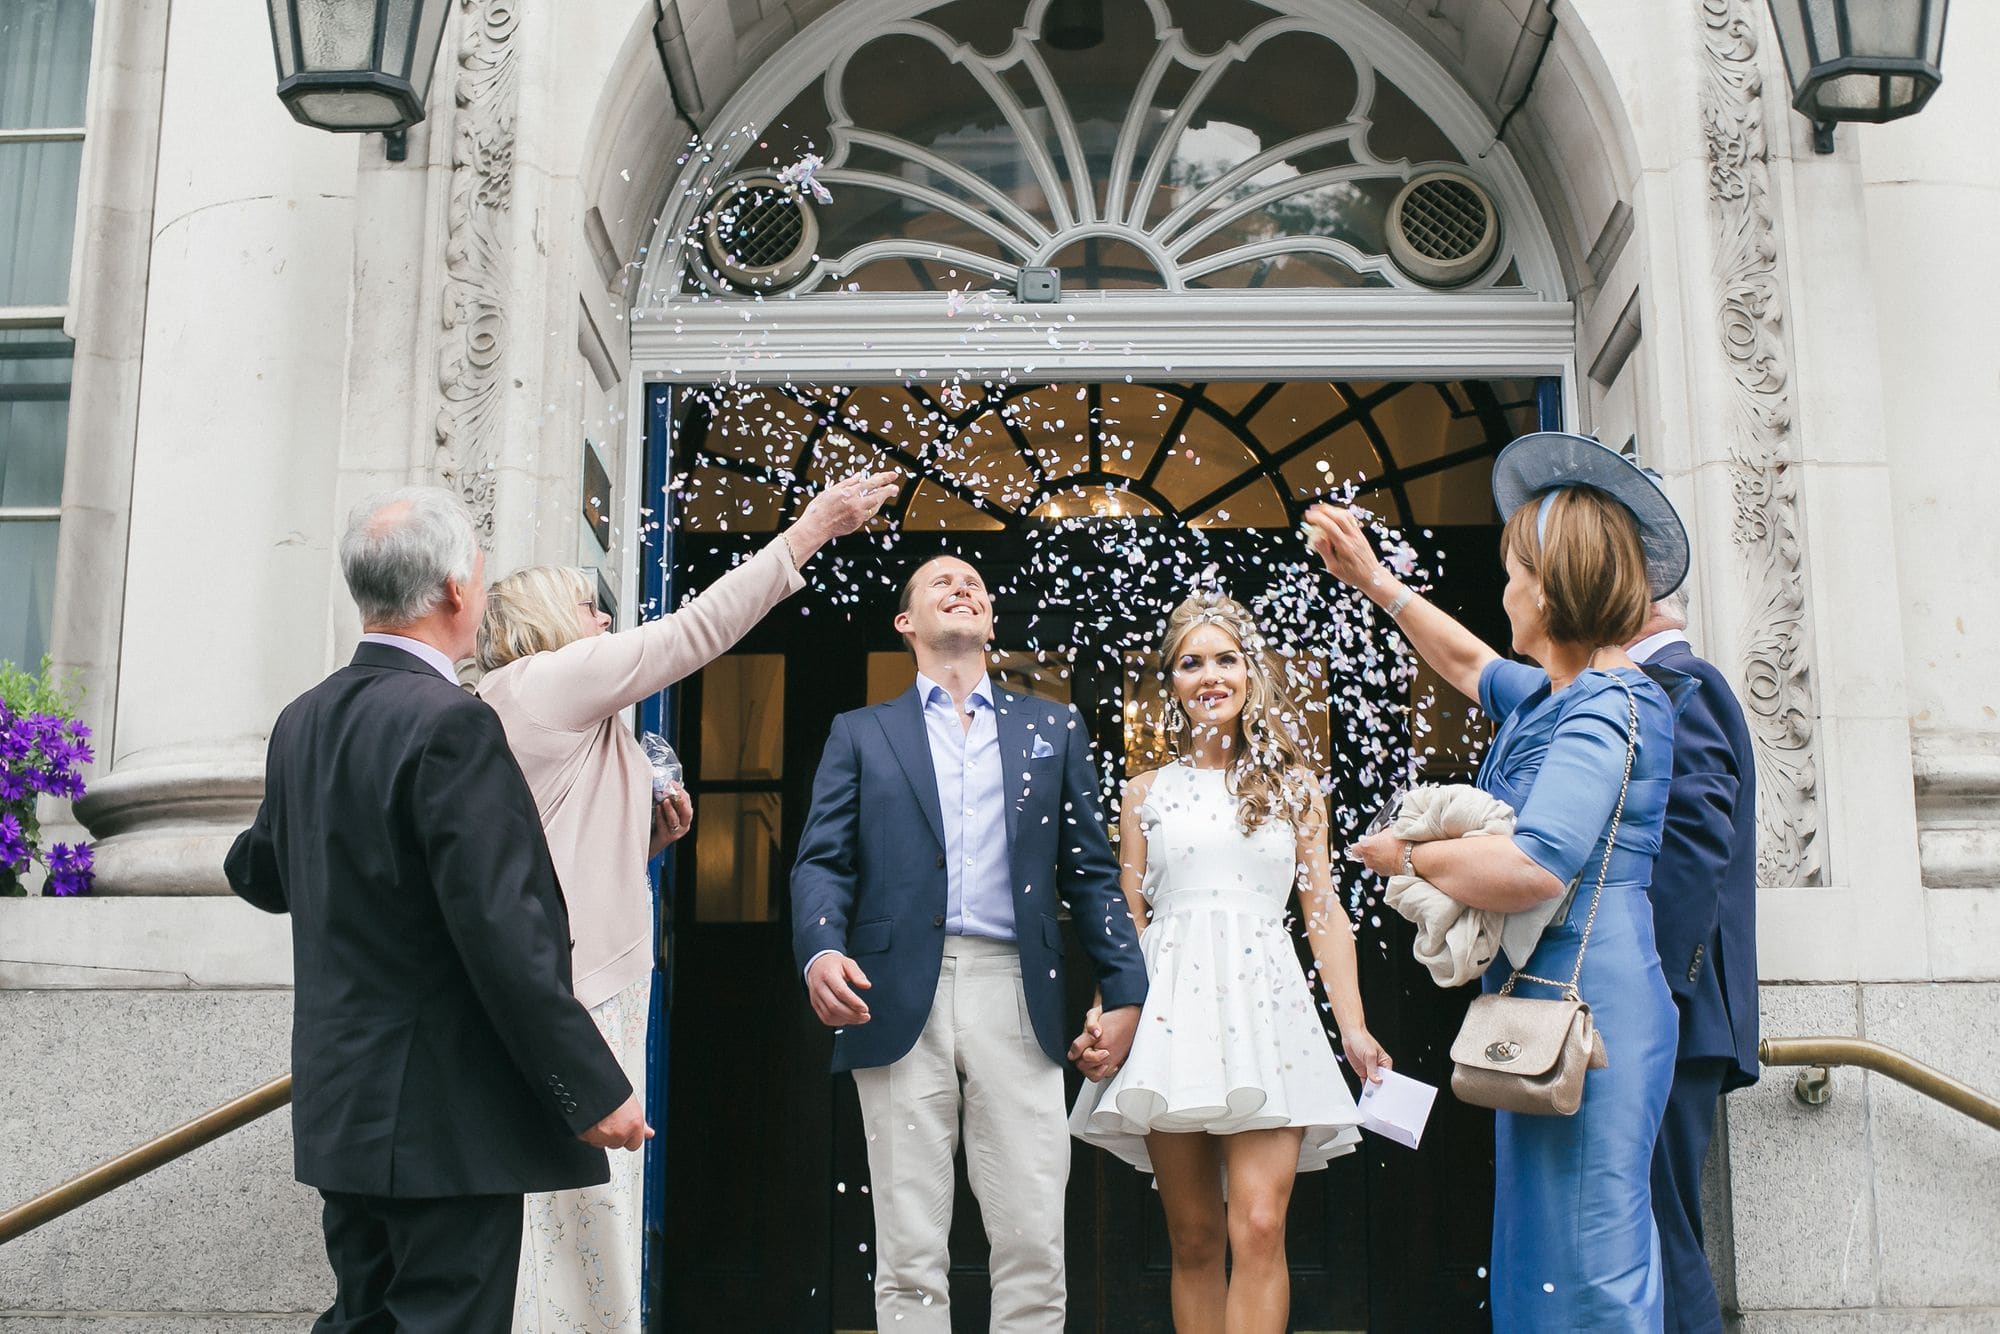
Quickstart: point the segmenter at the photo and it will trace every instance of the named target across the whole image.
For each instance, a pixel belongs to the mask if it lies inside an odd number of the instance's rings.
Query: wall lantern
[[[1948,0],[1768,0],[1794,93],[1792,106],[1815,124],[1814,147],[1820,153],[1832,153],[1835,123],[1845,121],[1881,123],[1919,112],[1942,81],[1940,61]]]
[[[380,132],[391,135],[390,157],[399,158],[401,131],[421,121],[451,0],[268,0],[279,81],[276,92],[298,122],[336,133]]]

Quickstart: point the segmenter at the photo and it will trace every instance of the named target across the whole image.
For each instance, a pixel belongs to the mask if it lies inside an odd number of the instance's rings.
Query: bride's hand
[[[1391,1069],[1391,1058],[1366,1028],[1357,1028],[1351,1031],[1343,1030],[1341,1035],[1344,1052],[1350,1067],[1367,1082],[1380,1083],[1383,1073]]]
[[[1352,509],[1322,502],[1311,506],[1304,517],[1310,547],[1322,561],[1329,572],[1346,584],[1364,590],[1388,578],[1387,571],[1375,555],[1372,545]]]
[[[1110,1053],[1099,1045],[1103,1037],[1102,1007],[1094,1004],[1087,1013],[1083,1030],[1072,1043],[1068,1051],[1068,1057],[1090,1081],[1100,1082],[1112,1072],[1108,1069]]]

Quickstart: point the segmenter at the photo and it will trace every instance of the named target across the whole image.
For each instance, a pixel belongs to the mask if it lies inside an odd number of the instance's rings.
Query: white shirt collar
[[[360,642],[387,646],[399,649],[415,656],[437,670],[447,681],[456,686],[460,684],[453,662],[434,646],[419,640],[399,635],[380,632],[371,632],[362,634]]]
[[[1691,643],[1685,631],[1677,628],[1669,628],[1643,638],[1629,647],[1626,654],[1635,662],[1643,664],[1668,645],[1676,642],[1686,644]]]
[[[921,704],[928,707],[936,694],[941,692],[946,700],[950,700],[950,692],[940,684],[927,677],[922,671],[916,674],[915,683]],[[976,702],[990,709],[994,707],[990,677],[984,674],[967,699],[967,710],[971,709]]]

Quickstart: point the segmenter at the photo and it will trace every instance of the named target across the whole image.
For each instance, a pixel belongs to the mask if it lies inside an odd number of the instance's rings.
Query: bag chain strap
[[[1514,969],[1498,994],[1511,995],[1517,980],[1526,980],[1561,989],[1567,999],[1582,1000],[1578,988],[1585,952],[1608,875],[1608,870],[1628,790],[1636,753],[1638,722],[1636,699],[1629,685],[1613,676],[1628,697],[1628,745],[1620,791],[1606,837],[1606,849],[1571,977],[1567,984]]]

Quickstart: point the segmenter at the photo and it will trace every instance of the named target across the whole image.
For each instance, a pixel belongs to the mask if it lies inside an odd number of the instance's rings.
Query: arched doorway
[[[631,343],[646,380],[655,508],[677,533],[661,567],[678,589],[699,588],[778,528],[803,489],[868,462],[895,465],[906,478],[880,547],[860,543],[816,589],[668,702],[698,800],[697,833],[677,855],[666,952],[662,1218],[653,1287],[658,1328],[869,1329],[869,1206],[850,1085],[824,1077],[824,1041],[804,1007],[786,948],[785,871],[830,715],[899,690],[910,669],[886,622],[893,569],[945,543],[979,562],[1001,595],[997,667],[1080,704],[1102,746],[1107,785],[1147,762],[1140,653],[1159,616],[1140,606],[1117,625],[1074,571],[1125,548],[1176,572],[1198,550],[1238,594],[1253,594],[1311,498],[1347,484],[1446,562],[1442,596],[1478,618],[1495,610],[1487,460],[1514,432],[1563,417],[1571,371],[1573,318],[1527,189],[1474,110],[1421,54],[1357,3],[1107,3],[1097,54],[1054,51],[1039,39],[1046,4],[850,2],[774,56],[714,124],[736,127],[692,158],[652,250]],[[1302,1184],[1292,1238],[1301,1329],[1457,1328],[1481,1319],[1486,1208],[1456,1188],[1483,1175],[1488,1132],[1476,1113],[1442,1108],[1423,1156],[1377,1145]],[[1073,1329],[1165,1329],[1164,1241],[1143,1180],[1081,1152],[1073,1172],[1070,1251]],[[1392,206],[1409,182],[1450,171],[1491,208],[1492,246],[1448,287],[1391,251]],[[1363,912],[1370,1012],[1403,1036],[1402,1068],[1437,1080],[1460,998],[1441,997],[1412,972],[1394,923]],[[957,1219],[954,1310],[983,1329],[978,1218],[966,1196]],[[1024,303],[1038,267],[1060,269],[1060,302]],[[1438,711],[1412,725],[1440,736],[1467,730]],[[1393,672],[1383,689],[1422,694]]]

